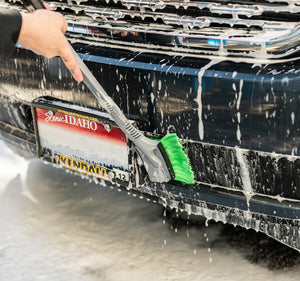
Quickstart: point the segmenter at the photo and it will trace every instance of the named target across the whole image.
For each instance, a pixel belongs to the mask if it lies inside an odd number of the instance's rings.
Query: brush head
[[[166,159],[165,159],[168,163],[170,170],[171,175],[174,180],[190,184],[194,182],[194,175],[188,158],[179,142],[177,135],[175,133],[167,135],[160,140],[160,144],[159,148]]]

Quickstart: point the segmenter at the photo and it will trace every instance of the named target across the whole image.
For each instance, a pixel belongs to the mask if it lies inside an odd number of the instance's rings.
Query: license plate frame
[[[38,157],[43,160],[72,171],[91,178],[97,181],[103,180],[118,184],[127,187],[134,177],[132,174],[133,169],[132,167],[133,159],[132,144],[121,129],[117,125],[107,113],[92,109],[72,104],[68,102],[50,97],[41,97],[34,100],[31,105],[33,115]]]

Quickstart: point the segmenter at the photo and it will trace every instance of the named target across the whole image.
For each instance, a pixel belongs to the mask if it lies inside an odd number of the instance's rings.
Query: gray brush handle
[[[123,113],[120,109],[95,78],[83,61],[75,51],[71,45],[70,46],[73,54],[83,74],[84,79],[83,81],[97,99],[102,107],[110,114],[118,125],[126,134],[132,141],[137,140],[135,139],[145,138],[143,134],[129,122],[129,120],[125,117]]]
[[[71,48],[76,60],[77,61],[82,72],[84,77],[83,81],[97,99],[102,107],[111,115],[120,128],[135,145],[140,155],[143,160],[144,165],[149,175],[150,180],[157,182],[167,182],[171,180],[171,177],[167,163],[166,163],[162,154],[158,147],[159,141],[153,140],[146,137],[136,128],[132,125],[112,99],[98,82],[94,76],[87,67],[79,56],[70,45]]]

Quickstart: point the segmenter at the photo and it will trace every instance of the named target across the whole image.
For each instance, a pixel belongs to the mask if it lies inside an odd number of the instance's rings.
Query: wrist
[[[25,46],[28,39],[28,27],[30,22],[29,15],[28,13],[21,13],[22,21],[21,27],[18,39],[18,43],[21,45]]]

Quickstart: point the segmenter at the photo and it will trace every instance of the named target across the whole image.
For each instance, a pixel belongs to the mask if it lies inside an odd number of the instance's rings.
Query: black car
[[[192,185],[174,181],[167,183],[154,183],[150,181],[134,146],[110,116],[101,107],[94,95],[82,84],[74,81],[59,58],[45,59],[18,45],[13,57],[0,60],[0,135],[8,144],[25,157],[37,157],[85,176],[156,200],[167,207],[215,220],[261,231],[295,249],[300,250],[300,64],[299,56],[300,38],[299,32],[300,2],[283,0],[258,0],[254,1],[228,0],[150,0],[63,0],[50,2],[51,9],[63,13],[69,24],[67,34],[69,41],[106,91],[120,107],[128,119],[147,136],[158,138],[170,133],[176,132],[187,155],[195,175],[195,181]],[[21,2],[16,0],[3,2],[0,7],[22,9]]]

